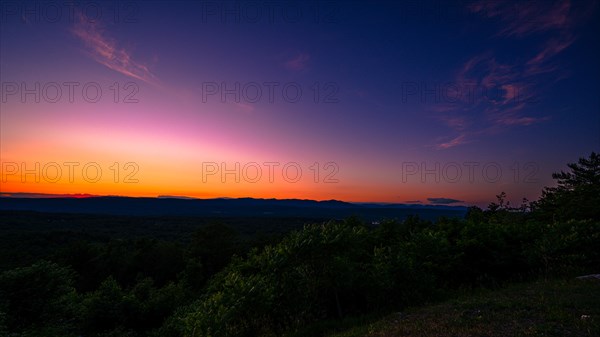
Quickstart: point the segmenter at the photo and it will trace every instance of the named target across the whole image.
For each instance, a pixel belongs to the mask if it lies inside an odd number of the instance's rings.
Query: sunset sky
[[[504,190],[512,202],[539,197],[542,187],[552,184],[551,173],[600,148],[600,10],[598,1],[404,1],[400,2],[326,1],[291,2],[177,1],[81,1],[71,6],[62,1],[2,1],[0,20],[0,72],[2,87],[0,123],[1,194],[26,193],[156,196],[291,198],[371,202],[465,204],[485,205]]]

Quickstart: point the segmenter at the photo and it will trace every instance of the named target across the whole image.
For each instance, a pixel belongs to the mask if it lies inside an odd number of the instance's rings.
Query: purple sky
[[[321,2],[153,1],[85,2],[70,6],[61,1],[2,1],[0,31],[0,70],[2,86],[0,141],[2,168],[1,192],[151,196],[163,195],[337,199],[349,201],[410,202],[485,205],[503,190],[513,202],[539,197],[542,187],[553,183],[550,174],[600,148],[598,1],[483,1]]]

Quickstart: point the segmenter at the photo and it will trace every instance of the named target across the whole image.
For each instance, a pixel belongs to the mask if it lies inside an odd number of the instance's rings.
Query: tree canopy
[[[533,203],[533,208],[538,219],[549,221],[561,221],[571,219],[576,219],[580,220],[589,219],[594,219],[596,220],[600,218],[600,203],[600,154],[592,152],[589,158],[580,158],[577,163],[568,163],[569,170],[555,173],[552,176],[556,181],[557,186],[543,188],[542,197],[538,201]]]

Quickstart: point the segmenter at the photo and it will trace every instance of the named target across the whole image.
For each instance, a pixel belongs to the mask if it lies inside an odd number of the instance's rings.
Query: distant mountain
[[[417,215],[425,219],[434,220],[441,216],[452,217],[463,217],[466,212],[466,207],[452,206],[352,203],[335,200],[320,201],[299,199],[271,199],[241,198],[233,199],[227,198],[205,199],[184,198],[172,196],[163,196],[155,198],[115,197],[92,197],[81,198],[74,197],[34,198],[24,198],[0,197],[0,210],[49,212],[62,213],[91,214],[127,215],[136,216],[183,216],[218,217],[306,217],[339,219],[354,215],[359,216],[369,221],[379,220],[385,218],[396,218],[403,219],[410,215]]]
[[[463,210],[467,209],[467,206],[444,205],[436,204],[405,204],[399,203],[401,204],[393,203],[355,203],[355,204],[364,206],[369,207],[395,208],[412,209],[435,209],[458,210]]]
[[[164,195],[160,195],[156,197],[160,199],[196,199],[196,198],[184,196],[180,196]]]

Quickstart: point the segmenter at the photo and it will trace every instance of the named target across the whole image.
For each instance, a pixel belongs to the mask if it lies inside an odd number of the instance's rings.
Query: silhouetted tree
[[[47,336],[52,335],[71,336],[78,317],[79,303],[73,284],[74,275],[72,270],[47,261],[40,261],[30,266],[11,270],[0,274],[0,321],[0,330],[5,329],[12,332],[18,332],[28,335]]]
[[[567,165],[570,170],[566,172],[553,173],[552,177],[557,181],[557,187],[547,187],[543,190],[542,195],[539,201],[532,203],[533,209],[538,218],[548,221],[559,221],[571,219],[581,220],[586,219],[592,219],[596,220],[600,219],[600,175],[600,154],[592,152],[589,158],[580,158],[578,163],[571,163]]]
[[[239,234],[231,228],[221,223],[216,223],[204,227],[195,233],[189,248],[189,255],[193,258],[199,258],[202,265],[203,269],[207,276],[212,276],[226,266],[233,255],[239,252],[240,242]]]

